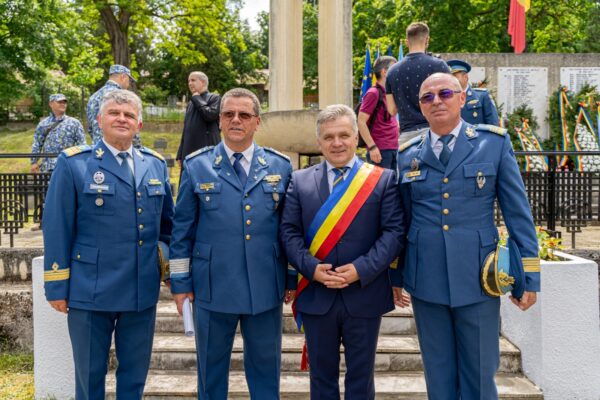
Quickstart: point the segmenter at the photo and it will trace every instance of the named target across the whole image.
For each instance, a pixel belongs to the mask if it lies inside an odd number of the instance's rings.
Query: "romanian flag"
[[[360,95],[359,102],[360,102],[368,90],[372,85],[372,69],[371,63],[370,50],[367,45],[366,52],[365,61],[362,78],[361,94]]]
[[[510,0],[510,6],[508,24],[508,33],[511,37],[511,44],[514,48],[514,52],[519,54],[523,52],[526,46],[526,20],[525,13],[530,9],[530,0]]]

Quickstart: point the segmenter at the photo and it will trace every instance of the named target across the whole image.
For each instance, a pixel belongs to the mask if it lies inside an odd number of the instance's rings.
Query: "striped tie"
[[[345,172],[350,168],[346,166],[345,167],[339,168],[334,168],[333,171],[335,175],[334,176],[332,188],[332,193],[335,191],[338,184],[339,183],[343,182],[343,179]]]

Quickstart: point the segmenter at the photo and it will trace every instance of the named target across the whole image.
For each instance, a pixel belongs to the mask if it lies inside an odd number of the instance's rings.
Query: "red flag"
[[[514,53],[521,53],[524,51],[526,44],[526,20],[525,13],[530,9],[530,0],[511,0],[510,5],[508,25],[508,33],[511,37],[511,44],[514,48]]]

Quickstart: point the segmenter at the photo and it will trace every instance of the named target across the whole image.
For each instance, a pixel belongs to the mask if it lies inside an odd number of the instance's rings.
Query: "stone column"
[[[353,78],[352,67],[352,0],[328,0],[319,2],[318,43],[319,108],[324,109],[327,105],[341,103],[352,107],[352,82]]]
[[[299,110],[303,108],[303,22],[302,18],[303,10],[303,0],[270,0],[269,37],[269,111]]]

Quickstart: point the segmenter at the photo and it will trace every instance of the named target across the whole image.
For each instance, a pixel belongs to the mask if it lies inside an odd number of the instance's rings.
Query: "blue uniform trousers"
[[[429,400],[486,400],[499,399],[494,379],[499,364],[499,321],[500,299],[495,298],[461,307],[455,307],[423,301],[412,296],[413,309],[424,365],[428,396]]]
[[[310,366],[310,391],[312,400],[340,400],[339,378],[340,344],[344,344],[344,353],[346,368],[346,372],[344,384],[346,400],[367,400],[375,398],[374,375],[374,366],[378,335],[382,317],[366,318],[351,317],[344,304],[340,291],[328,312],[323,315],[317,315],[302,313]]]
[[[256,315],[223,313],[207,310],[194,304],[198,375],[198,399],[205,400],[226,400],[228,396],[228,379],[232,347],[237,326],[239,321],[244,345],[244,369],[251,399],[256,400],[279,400],[279,390],[281,354],[282,316],[282,305]]]
[[[115,348],[118,365],[116,376],[117,385],[116,394],[118,400],[133,400],[142,398],[145,383],[149,366],[155,326],[156,305],[139,312],[105,312],[76,309],[70,308],[68,314],[68,326],[73,350],[76,384],[76,400],[103,400],[105,396],[105,379],[108,368],[108,358],[113,332],[115,339]]]

